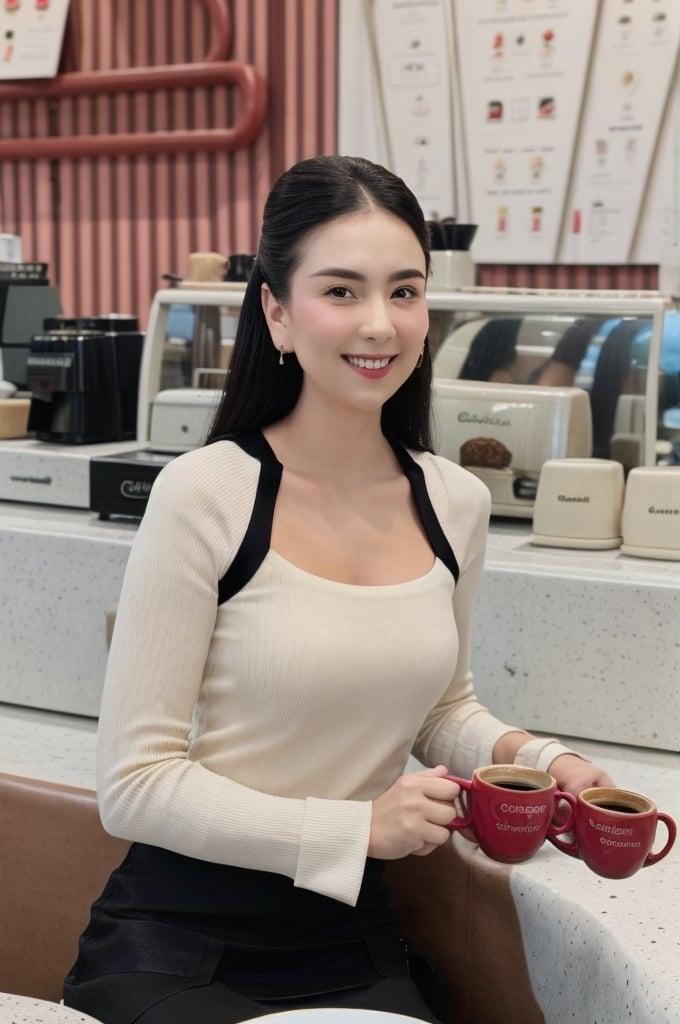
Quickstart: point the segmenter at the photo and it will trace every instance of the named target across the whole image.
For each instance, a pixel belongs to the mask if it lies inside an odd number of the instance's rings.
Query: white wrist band
[[[535,768],[547,772],[551,763],[559,756],[565,754],[570,754],[585,760],[581,755],[552,738],[534,738],[520,747],[515,756],[513,763],[518,766]]]

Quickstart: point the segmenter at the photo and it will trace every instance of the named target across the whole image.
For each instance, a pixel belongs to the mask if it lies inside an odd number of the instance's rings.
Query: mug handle
[[[555,827],[551,825],[547,833],[547,838],[558,850],[578,859],[579,853],[578,841],[575,834],[571,840],[566,840],[559,837],[560,833],[572,830],[576,815],[577,805],[576,799],[570,794],[557,790],[556,794],[567,801],[570,805],[570,814],[567,820],[566,824],[561,824]]]
[[[469,796],[472,786],[471,780],[460,778],[453,775],[446,775],[445,778],[458,784],[461,789],[461,794],[466,794],[462,799],[465,812],[463,816],[458,816],[451,820],[445,827],[451,832],[471,827],[472,821],[472,808]]]
[[[676,824],[673,818],[664,812],[657,812],[657,819],[665,824],[668,834],[667,840],[663,848],[655,853],[650,851],[642,866],[645,867],[652,865],[665,857],[673,846],[676,836]]]
[[[571,794],[560,790],[556,790],[554,796],[556,805],[561,801],[566,801],[569,807],[569,812],[565,820],[557,822],[551,821],[547,831],[547,837],[550,838],[572,830],[575,821],[577,810],[577,799]],[[561,850],[564,848],[561,844],[557,844]]]

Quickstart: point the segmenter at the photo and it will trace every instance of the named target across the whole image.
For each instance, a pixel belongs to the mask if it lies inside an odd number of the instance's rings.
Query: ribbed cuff
[[[296,874],[294,880],[295,886],[308,889],[352,906],[356,904],[364,873],[371,824],[372,806],[371,801],[343,801],[313,798],[305,800],[305,812]]]
[[[520,747],[515,756],[513,763],[518,766],[534,768],[543,771],[548,772],[551,764],[557,757],[566,754],[574,755],[585,761],[588,760],[577,752],[565,746],[555,739],[542,737],[532,739]]]

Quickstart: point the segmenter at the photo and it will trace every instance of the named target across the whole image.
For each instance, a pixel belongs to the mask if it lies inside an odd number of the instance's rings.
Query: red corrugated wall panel
[[[0,168],[0,230],[21,235],[25,258],[47,262],[66,315],[88,315],[112,311],[137,313],[144,323],[154,291],[163,285],[163,273],[184,273],[190,251],[213,250],[225,253],[254,251],[263,202],[275,177],[296,159],[336,150],[336,0],[226,0],[223,5],[232,18],[233,40],[228,59],[254,65],[268,84],[268,111],[264,127],[254,144],[237,151],[153,156],[21,161],[2,161]],[[214,41],[208,9],[193,0],[71,0],[72,31],[64,70],[94,71],[204,60]],[[0,138],[226,127],[234,122],[234,97],[226,87],[217,87],[51,100],[0,101]]]

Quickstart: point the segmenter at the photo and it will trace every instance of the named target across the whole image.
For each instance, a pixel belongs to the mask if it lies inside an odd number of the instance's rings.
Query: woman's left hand
[[[584,789],[591,787],[612,787],[616,784],[607,773],[596,765],[584,760],[576,755],[568,754],[561,754],[550,765],[548,771],[557,781],[559,789],[570,793],[576,796]]]

